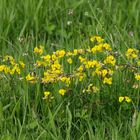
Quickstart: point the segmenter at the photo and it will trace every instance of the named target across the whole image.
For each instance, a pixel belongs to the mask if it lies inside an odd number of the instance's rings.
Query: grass
[[[41,84],[30,84],[25,80],[21,81],[16,77],[9,77],[5,75],[5,78],[0,80],[0,139],[3,140],[42,140],[46,139],[51,140],[89,140],[140,140],[140,133],[139,135],[140,128],[139,97],[139,89],[136,90],[132,89],[133,77],[128,70],[120,71],[118,75],[115,75],[116,80],[111,87],[107,86],[103,87],[100,97],[105,99],[105,103],[103,105],[93,104],[92,100],[95,96],[90,96],[86,97],[78,94],[81,90],[85,83],[82,85],[77,82],[73,83],[72,89],[75,94],[62,99],[59,96],[56,101],[51,103],[42,99],[45,87]],[[33,64],[37,59],[33,52],[34,47],[40,45],[44,45],[47,53],[51,53],[58,50],[63,49],[67,51],[80,48],[87,49],[90,44],[89,39],[92,35],[100,35],[110,44],[113,49],[113,51],[118,53],[123,57],[124,52],[129,48],[135,48],[139,50],[139,44],[140,28],[139,24],[140,18],[140,4],[139,0],[124,1],[120,0],[115,1],[111,0],[63,0],[10,0],[0,0],[0,63],[2,63],[2,58],[7,54],[12,55],[17,60],[24,60],[25,64],[27,64],[25,73],[22,74],[22,78],[33,69]],[[127,94],[136,99],[134,105],[127,105],[121,106],[116,97]],[[118,57],[118,63],[128,63],[127,60]],[[49,89],[55,88],[57,91],[61,85],[55,85]],[[123,82],[126,80],[132,80],[129,82]],[[75,65],[78,65],[75,59]],[[108,94],[110,95],[108,99]]]

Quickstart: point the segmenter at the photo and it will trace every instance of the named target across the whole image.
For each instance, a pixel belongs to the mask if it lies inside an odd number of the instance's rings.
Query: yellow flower
[[[103,81],[104,84],[108,84],[111,85],[112,83],[112,77],[109,78],[105,77]]]
[[[49,55],[45,55],[47,56],[43,56],[43,59],[48,62],[50,62],[51,58],[51,56]]]
[[[16,71],[19,75],[21,72],[21,71],[19,67],[17,66],[19,65],[15,65],[10,72],[10,74],[14,74]]]
[[[64,96],[66,92],[66,90],[64,89],[60,89],[59,92],[60,95]]]
[[[109,44],[105,43],[104,42],[103,47],[104,49],[109,51],[113,50],[112,49]]]
[[[40,45],[39,47],[35,47],[34,49],[34,53],[42,55],[41,54],[43,53],[44,47]]]
[[[55,61],[50,67],[50,69],[47,69],[44,73],[44,77],[42,78],[42,82],[45,83],[50,83],[48,82],[55,83],[60,80],[60,77],[63,72],[62,70],[64,69],[61,69],[61,66],[58,61]]]
[[[69,64],[72,64],[73,62],[71,58],[68,58],[67,61]]]
[[[57,64],[57,62],[53,64],[52,63],[51,67],[53,71],[58,70],[60,70],[61,66],[58,61],[58,63]]]
[[[81,72],[82,73],[78,72],[80,73],[76,73],[77,78],[78,77],[80,82],[83,81],[86,76],[86,74]]]
[[[95,76],[97,74],[99,76],[101,76],[102,72],[100,69],[101,68],[96,68],[95,71],[92,72],[92,76]]]
[[[45,83],[54,82],[56,76],[52,74],[52,73],[48,71],[49,72],[44,72],[44,77],[42,78],[42,82]]]
[[[137,65],[140,66],[140,61],[139,62],[138,60]]]
[[[95,36],[96,39],[98,43],[100,43],[104,41],[104,39],[99,36]]]
[[[91,42],[94,42],[95,41],[95,37],[93,35],[90,39]]]
[[[78,52],[78,54],[84,54],[86,52],[82,49],[79,49]]]
[[[87,92],[91,92],[95,93],[99,92],[99,88],[95,86],[92,85],[94,84],[90,84],[87,89],[88,90],[84,90]]]
[[[59,50],[57,51],[56,52],[56,56],[60,58],[65,56],[66,52],[63,50]]]
[[[76,70],[79,72],[83,72],[84,68],[82,65]]]
[[[51,58],[54,62],[55,61],[58,59],[56,55],[57,54],[52,54]]]
[[[84,77],[84,75],[79,75],[79,81],[83,81]]]
[[[97,45],[96,45],[91,49],[92,53],[101,52],[103,51],[103,45],[101,44]]]
[[[104,69],[100,72],[102,73],[102,77],[105,77],[108,73],[107,69]]]
[[[50,94],[50,92],[49,91],[45,91],[44,94],[44,98],[42,99],[47,99]]]
[[[126,96],[122,97],[124,96],[120,96],[119,99],[119,101],[120,103],[124,101],[128,103],[132,102],[132,99],[130,97]]]
[[[135,74],[135,78],[138,82],[140,79],[140,74]]]
[[[105,40],[99,36],[92,36],[90,39],[91,42],[94,42],[95,40],[99,43],[101,43]]]
[[[79,58],[78,58],[80,61],[82,63],[87,61],[87,59],[82,57],[83,56],[79,56]]]
[[[0,65],[0,72],[4,71],[4,70],[6,66],[7,65]]]
[[[85,68],[90,69],[88,68],[93,68],[94,66],[99,68],[101,66],[99,62],[95,60],[93,60],[85,62]]]
[[[30,73],[26,76],[26,80],[32,82],[30,83],[35,83],[36,81],[36,77],[32,76]]]
[[[73,54],[76,55],[78,54],[78,50],[76,49],[74,49]]]
[[[4,61],[10,61],[11,64],[14,64],[15,62],[14,58],[12,56],[8,55],[6,55],[3,60]]]
[[[36,62],[37,66],[41,66],[42,65],[42,61],[37,60]]]
[[[112,75],[114,72],[113,70],[109,69],[108,70],[108,74]]]
[[[11,73],[9,72],[11,71],[9,67],[5,65],[4,70],[5,74]]]
[[[37,60],[36,63],[38,67],[42,66],[46,66],[47,64],[45,62]]]
[[[124,101],[125,98],[122,96],[121,97],[120,95],[119,100],[120,103]]]
[[[108,75],[112,75],[113,74],[113,70],[109,69],[105,69],[99,70],[101,69],[97,69],[96,68],[95,73],[100,76],[100,74],[103,78],[104,77]]]
[[[129,48],[126,52],[125,54],[128,59],[130,58],[134,59],[135,57],[136,59],[139,51],[140,50]]]
[[[15,65],[16,64],[15,60],[12,56],[8,55],[6,55],[3,60],[5,62],[6,61],[10,62],[11,65]]]
[[[92,49],[91,47],[91,51],[92,53],[96,53],[97,51],[97,47],[95,45]]]
[[[103,50],[103,44],[100,44],[95,46],[97,51],[98,52],[102,52]]]
[[[71,52],[67,52],[66,56],[67,55],[68,56],[72,56],[74,54]]]
[[[19,65],[20,64],[22,68],[25,68],[25,64],[21,61],[19,61]]]
[[[132,102],[132,99],[127,96],[125,96],[125,101],[128,103]]]
[[[65,83],[66,83],[67,86],[69,86],[71,82],[70,79],[70,77],[64,77],[66,76],[62,77],[61,76],[60,80]]]
[[[68,77],[62,77],[59,79],[63,82],[65,82],[67,78]]]
[[[104,64],[112,64],[114,66],[116,62],[116,61],[114,57],[115,56],[109,55],[109,57],[108,55],[104,61]]]

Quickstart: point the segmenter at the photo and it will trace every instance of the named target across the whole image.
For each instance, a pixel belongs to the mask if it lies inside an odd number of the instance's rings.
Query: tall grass
[[[118,0],[55,0],[0,0],[0,64],[2,61],[2,57],[8,54],[13,56],[18,60],[20,59],[31,64],[35,62],[35,58],[32,52],[34,47],[41,44],[45,46],[48,53],[50,53],[59,49],[63,49],[68,51],[77,48],[83,48],[87,49],[89,44],[89,36],[98,34],[103,37],[106,41],[110,43],[114,51],[122,55],[127,48],[132,47],[139,49],[139,44],[140,28],[139,24],[140,18],[140,4],[139,0],[128,1]],[[0,139],[3,140],[29,140],[45,140],[43,139],[52,140],[88,140],[110,140],[139,140],[140,136],[139,132],[140,118],[139,110],[123,110],[117,101],[113,107],[110,102],[112,97],[113,101],[113,96],[108,99],[105,107],[93,105],[91,100],[89,99],[85,101],[83,97],[78,98],[77,94],[71,98],[64,99],[61,103],[57,102],[52,105],[46,100],[42,100],[43,88],[42,84],[31,85],[25,81],[20,81],[16,78],[10,79],[7,77],[0,80]],[[131,75],[126,71],[124,72],[120,71],[118,78],[116,75],[116,84],[113,85],[113,89],[105,88],[103,92],[104,94],[107,92],[119,95],[133,92],[135,91],[130,87],[130,83],[122,82],[121,78],[125,75],[127,80]],[[28,73],[32,68],[29,64],[26,69]],[[74,92],[78,91],[80,86],[77,86]],[[139,108],[139,98],[136,107]],[[139,97],[139,88],[136,93]]]

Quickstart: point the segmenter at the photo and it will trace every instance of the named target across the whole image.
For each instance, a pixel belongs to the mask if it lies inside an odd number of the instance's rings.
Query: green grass
[[[87,49],[89,45],[89,39],[91,35],[99,35],[103,37],[119,55],[123,54],[126,49],[130,47],[139,49],[140,25],[139,27],[140,15],[140,0],[79,0],[0,0],[0,64],[2,61],[2,57],[8,54],[13,56],[17,60],[24,60],[25,63],[34,63],[36,59],[33,53],[33,48],[41,44],[46,47],[46,52],[50,53],[59,49],[63,49],[68,51],[77,48],[83,48]],[[128,71],[119,71],[119,75],[116,79],[112,88],[106,86],[102,92],[106,101],[103,105],[98,105],[90,100],[91,96],[86,98],[77,94],[70,96],[61,100],[59,99],[51,104],[46,100],[42,100],[44,87],[40,84],[31,85],[25,81],[19,81],[17,77],[13,78],[6,77],[0,80],[0,139],[3,140],[55,140],[123,140],[140,140],[140,115],[139,110],[134,110],[134,105],[131,109],[123,109],[127,107],[122,106],[116,101],[115,96],[132,94],[137,100],[135,107],[139,108],[139,88],[135,92],[130,83],[122,82],[122,77],[126,80],[131,76]],[[77,88],[73,89],[76,94],[80,91],[80,85],[77,84]],[[26,74],[32,69],[32,65],[27,65]],[[108,100],[106,94],[106,93],[113,94]],[[71,24],[67,25],[70,20]],[[123,61],[118,59],[119,62]]]

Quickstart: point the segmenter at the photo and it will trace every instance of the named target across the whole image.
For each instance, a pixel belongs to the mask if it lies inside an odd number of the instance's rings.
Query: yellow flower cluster
[[[88,69],[96,67],[98,69],[102,68],[101,67],[101,65],[98,61],[94,60],[89,60],[87,61],[86,61],[82,64],[84,64],[86,69]]]
[[[98,79],[104,84],[111,85],[112,83],[112,78],[114,71],[114,67],[116,63],[116,58],[112,55],[106,55],[111,53],[112,49],[109,44],[105,43],[103,43],[104,39],[99,36],[94,36],[90,38],[90,39],[92,43],[98,43],[93,46],[93,47],[86,49],[75,49],[72,51],[58,50],[57,51],[50,54],[42,55],[44,51],[43,52],[44,47],[42,46],[37,47],[34,49],[34,53],[39,54],[40,54],[40,59],[36,60],[36,62],[35,66],[39,67],[43,67],[43,75],[37,76],[39,77],[29,74],[26,76],[26,80],[31,82],[33,83],[38,81],[36,80],[38,80],[45,84],[58,84],[63,85],[63,88],[59,90],[59,95],[64,95],[66,92],[66,88],[70,87],[72,82],[76,81],[78,79],[79,82],[86,81],[90,75],[91,80],[97,78],[98,75]],[[85,87],[85,92],[93,92],[95,93],[100,91],[98,87],[96,85],[90,84],[86,89]],[[97,60],[94,54],[97,52],[105,54],[104,55],[104,59],[100,60]],[[76,64],[77,65],[72,67],[70,71],[65,69],[65,66],[68,67],[73,64],[73,62],[77,57],[78,59]],[[93,57],[88,57],[87,53],[88,54],[92,56]],[[109,66],[108,68],[108,64],[110,64]]]
[[[106,51],[112,51],[112,49],[109,44],[105,43],[104,44],[100,44],[96,45],[92,48],[91,47],[91,52],[94,53]]]
[[[126,54],[125,54],[128,59],[133,59],[138,57],[138,52],[140,52],[136,49],[129,48],[126,52]]]
[[[61,58],[65,56],[66,52],[63,50],[57,50],[55,54],[56,56],[56,58]]]
[[[83,93],[87,92],[88,93],[96,93],[100,91],[100,89],[96,86],[92,85],[94,84],[89,84],[87,88],[88,89],[83,89]]]
[[[17,64],[16,60],[11,56],[7,55],[3,58],[3,64],[0,65],[0,72],[3,72],[4,74],[8,74],[12,75],[17,73],[19,76],[21,73],[21,69],[24,69],[25,65],[22,61],[19,61]]]
[[[120,95],[119,100],[120,103],[124,101],[128,103],[132,102],[132,99],[130,97],[126,96],[121,96]]]
[[[57,61],[59,60],[57,60],[52,63],[54,64],[50,64],[47,70],[44,71],[44,77],[42,78],[42,82],[45,83],[50,83],[57,82],[59,79],[60,75],[62,75],[63,71],[61,67],[61,64]]]
[[[50,91],[46,91],[45,90],[43,99],[48,99],[48,98],[51,94],[51,92]],[[59,89],[58,93],[63,96],[64,96],[67,91],[64,89]],[[52,96],[51,99],[53,98]]]
[[[60,81],[64,82],[67,86],[69,86],[71,82],[71,81],[70,77],[62,76],[64,77],[60,77]]]
[[[116,58],[115,60],[114,56],[110,55],[109,56],[108,55],[104,61],[104,64],[110,64],[114,66],[116,62]]]
[[[134,74],[134,78],[135,76],[136,81],[140,81],[140,77],[139,70],[140,63],[139,50],[138,50],[134,48],[128,48],[126,52],[125,51],[126,58],[127,56],[128,62],[130,64],[128,64],[130,67],[131,72],[135,73]]]
[[[43,87],[45,91],[43,99],[47,99],[55,93],[59,93],[59,95],[63,96],[68,93],[69,89],[73,89],[75,87],[81,86],[83,93],[100,93],[102,87],[111,86],[114,81],[114,73],[117,73],[118,67],[120,68],[124,66],[118,66],[118,62],[110,45],[104,42],[104,39],[99,36],[94,36],[90,38],[90,42],[92,45],[87,48],[89,49],[75,49],[71,51],[62,50],[58,50],[49,54],[44,52],[44,46],[35,47],[33,51],[35,55],[34,56],[35,60],[33,65],[30,67],[31,71],[24,71],[25,76],[24,79],[30,83],[40,83],[45,87]],[[6,55],[3,59],[0,68],[0,72],[6,74],[21,74],[21,70],[25,68],[24,62],[20,61],[17,62],[12,56]],[[139,55],[139,51],[136,49],[130,48],[126,51],[125,55],[128,61],[136,60],[135,64],[136,66],[134,70],[134,75],[136,80],[140,82],[140,75],[138,69],[140,65]],[[132,101],[128,96],[119,96],[119,103],[124,101],[128,103]],[[50,91],[45,90],[47,89],[52,89],[50,96]],[[134,66],[130,67],[133,68]]]
[[[32,72],[32,74],[29,73],[26,77],[26,80],[31,82],[32,83],[36,83],[37,81],[37,79]]]
[[[98,41],[96,42],[101,43],[105,40],[99,36],[92,36],[90,39],[91,42]]]

